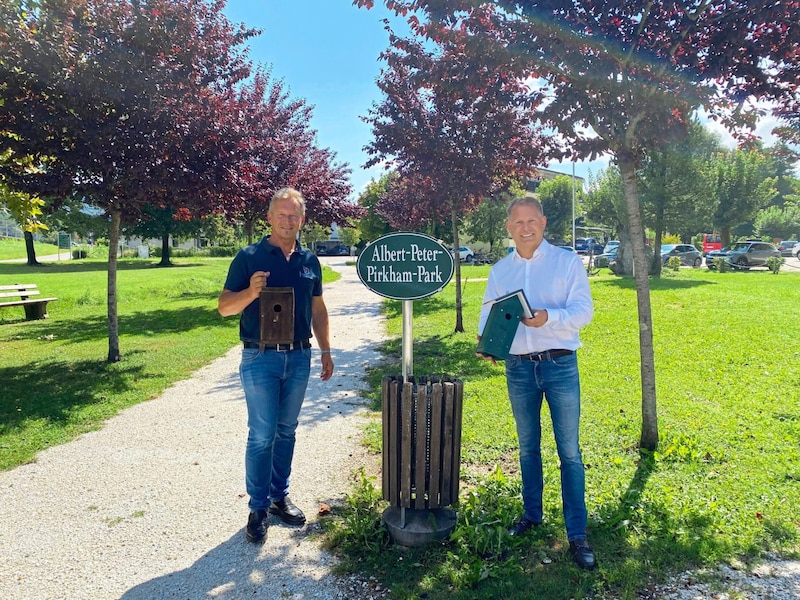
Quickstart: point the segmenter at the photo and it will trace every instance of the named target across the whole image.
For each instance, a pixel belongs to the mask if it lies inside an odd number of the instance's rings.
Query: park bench
[[[32,296],[39,296],[40,294],[36,284],[15,284],[11,285],[0,285],[0,308],[16,306],[23,306],[25,311],[25,320],[43,319],[48,317],[46,308],[48,302],[56,300],[58,298],[32,298]],[[7,298],[18,298],[13,300],[4,300]]]

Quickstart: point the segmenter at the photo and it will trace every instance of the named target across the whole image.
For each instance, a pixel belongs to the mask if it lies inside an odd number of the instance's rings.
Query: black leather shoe
[[[265,510],[257,510],[250,513],[245,531],[247,541],[254,543],[262,543],[266,540],[268,525],[268,512]]]
[[[508,530],[508,534],[513,537],[517,537],[523,535],[529,530],[534,527],[538,527],[542,523],[533,521],[524,516],[523,516]]]
[[[276,515],[287,524],[292,525],[303,525],[306,520],[305,516],[301,510],[291,502],[288,496],[280,500],[272,503],[269,510],[270,513]]]
[[[593,569],[596,564],[595,554],[589,545],[586,539],[578,539],[570,542],[569,547],[571,553],[575,561],[581,568],[589,570]]]

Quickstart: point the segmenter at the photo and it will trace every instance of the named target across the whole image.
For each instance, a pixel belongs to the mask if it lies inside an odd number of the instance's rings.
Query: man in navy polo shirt
[[[261,543],[266,539],[269,512],[291,525],[305,524],[304,513],[290,501],[288,491],[298,417],[304,398],[310,373],[310,338],[313,332],[321,352],[321,379],[326,382],[332,375],[334,367],[330,352],[328,312],[322,296],[322,273],[318,257],[297,242],[297,235],[305,220],[305,201],[300,192],[292,188],[278,190],[271,200],[267,216],[272,232],[257,243],[243,248],[231,263],[223,291],[218,300],[218,310],[222,316],[240,315],[240,338],[243,344],[240,372],[248,413],[248,435],[245,460],[246,482],[250,512],[245,532],[248,542]],[[294,288],[295,306],[294,341],[290,344],[260,344],[259,299],[261,291],[266,286]]]

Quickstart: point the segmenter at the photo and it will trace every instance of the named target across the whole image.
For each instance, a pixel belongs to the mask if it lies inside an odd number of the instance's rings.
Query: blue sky
[[[363,149],[371,140],[371,128],[361,121],[373,103],[383,99],[375,83],[383,63],[378,60],[379,55],[388,45],[388,34],[384,28],[383,19],[391,18],[398,31],[403,31],[404,22],[395,18],[378,0],[372,10],[355,8],[350,0],[309,0],[294,2],[286,0],[229,0],[224,13],[234,22],[261,29],[263,33],[249,42],[251,60],[256,64],[271,65],[272,77],[284,80],[293,98],[302,98],[314,108],[311,126],[318,131],[318,144],[336,152],[338,162],[348,163],[352,171],[351,179],[356,197],[372,179],[378,179],[383,173],[381,166],[368,170],[361,168],[368,158]],[[576,165],[576,175],[586,177],[589,169],[595,174],[606,165],[604,161]],[[572,173],[571,163],[563,166],[551,165],[555,170]]]
[[[379,0],[371,11],[354,7],[351,0],[229,0],[225,12],[231,21],[264,30],[262,34],[249,42],[251,60],[256,64],[271,66],[272,77],[284,80],[292,98],[301,98],[314,107],[311,125],[318,133],[318,144],[335,152],[338,162],[347,163],[352,170],[351,181],[356,197],[371,180],[379,178],[384,173],[380,166],[367,171],[361,167],[369,159],[363,149],[371,140],[371,128],[361,121],[373,103],[383,99],[375,83],[383,64],[378,59],[380,52],[388,46],[388,34],[384,28],[383,19],[390,18],[398,31],[405,31],[404,22],[394,17]],[[606,159],[587,163],[577,163],[575,174],[586,179],[590,173],[595,176],[608,165]],[[547,165],[550,169],[572,174],[572,163]],[[725,143],[732,144],[730,135],[717,128]],[[765,127],[759,133],[768,133],[769,128]]]
[[[249,42],[251,58],[255,64],[271,65],[272,77],[284,80],[293,98],[301,98],[314,107],[311,126],[318,131],[318,144],[336,152],[338,162],[347,162],[353,172],[351,178],[356,196],[373,179],[379,178],[383,172],[379,166],[368,171],[361,168],[368,158],[362,149],[371,140],[371,129],[358,117],[366,115],[372,103],[381,100],[381,95],[375,83],[382,67],[377,57],[388,45],[388,35],[381,20],[390,15],[379,1],[371,11],[352,6],[351,0],[307,0],[294,2],[287,0],[229,0],[224,13],[234,22],[262,29],[264,33]]]

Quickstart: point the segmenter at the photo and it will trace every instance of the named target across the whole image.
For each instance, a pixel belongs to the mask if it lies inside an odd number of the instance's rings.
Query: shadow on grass
[[[491,363],[475,356],[476,341],[467,335],[454,333],[446,336],[435,336],[413,340],[413,370],[415,374],[424,375],[444,374],[466,380],[482,379],[492,374],[494,368]],[[377,348],[386,360],[380,375],[393,374],[387,371],[394,369],[400,372],[402,353],[402,338],[395,338],[385,342]],[[380,378],[377,378],[378,386],[380,390]]]
[[[228,323],[220,316],[215,307],[210,304],[208,308],[198,307],[153,310],[118,315],[120,335],[163,334],[186,332],[198,327],[228,327]],[[102,340],[108,337],[107,317],[103,315],[93,315],[81,318],[53,319],[26,322],[16,321],[6,322],[10,326],[15,323],[22,324],[15,334],[15,338],[64,340],[73,343],[79,343]],[[210,294],[187,295],[187,297],[210,297],[216,295]]]
[[[709,281],[665,278],[651,278],[649,280],[650,292],[672,290],[689,289],[709,285],[718,285],[718,283]],[[635,280],[631,277],[618,277],[613,279],[593,280],[592,285],[596,287],[606,287],[627,290],[636,290]]]
[[[51,273],[61,273],[104,272],[108,271],[108,263],[104,261],[90,261],[82,262],[78,260],[73,260],[56,263],[44,263],[34,266],[29,266],[24,263],[0,263],[0,276],[32,277],[44,272]],[[139,260],[135,261],[128,261],[124,260],[117,263],[117,271],[129,271],[138,270],[193,267],[204,266],[204,263],[174,263],[165,267],[158,263]]]
[[[658,467],[651,456],[643,455],[626,490],[616,499],[599,506],[596,517],[590,520],[589,537],[598,558],[598,568],[593,571],[581,571],[574,563],[568,550],[559,505],[546,506],[545,523],[517,541],[501,533],[496,542],[503,551],[489,557],[467,552],[456,539],[421,549],[399,549],[391,544],[372,567],[384,585],[399,592],[402,597],[456,600],[499,598],[510,600],[527,600],[531,598],[558,600],[592,597],[599,592],[605,597],[622,598],[637,598],[659,577],[702,564],[704,556],[719,556],[733,553],[733,547],[718,530],[719,523],[699,506],[678,508],[667,498],[654,501],[644,498],[649,479]],[[464,565],[472,565],[470,569],[486,574],[473,584],[451,586],[442,575],[465,569]],[[630,543],[628,530],[638,530],[637,534],[630,537],[645,541],[640,544]],[[402,557],[402,563],[386,558],[392,553]],[[459,556],[458,565],[450,562],[451,556]],[[559,485],[557,480],[546,485]]]
[[[128,382],[144,377],[141,366],[119,363],[112,365],[100,360],[68,361],[55,360],[44,363],[36,362],[24,367],[0,367],[0,379],[3,383],[3,393],[0,402],[0,435],[17,428],[26,420],[44,419],[50,422],[67,422],[75,408],[104,402],[114,395],[130,390]]]

